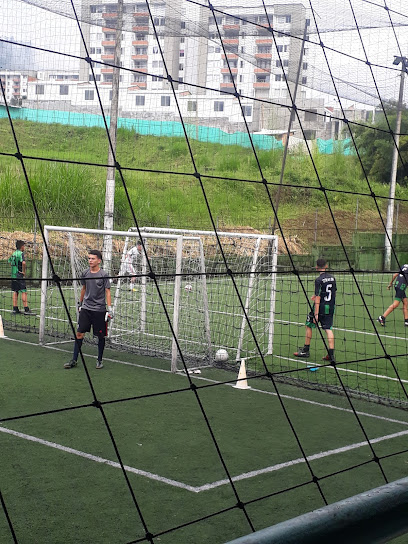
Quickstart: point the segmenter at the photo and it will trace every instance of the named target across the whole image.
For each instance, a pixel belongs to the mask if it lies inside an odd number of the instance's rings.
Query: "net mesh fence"
[[[17,408],[0,419],[2,433],[18,433],[19,420],[36,421],[47,415],[75,414],[96,407],[111,456],[120,471],[121,493],[129,499],[123,516],[135,520],[127,535],[104,534],[105,542],[223,542],[278,521],[266,511],[276,497],[297,505],[298,514],[307,510],[307,493],[315,495],[318,507],[332,502],[333,488],[362,468],[373,471],[375,482],[387,483],[407,455],[406,445],[397,441],[384,448],[361,414],[395,424],[396,413],[406,414],[408,373],[406,368],[408,317],[404,296],[382,324],[377,320],[396,299],[388,286],[408,257],[401,240],[387,230],[387,205],[406,207],[405,118],[395,131],[405,89],[407,9],[403,1],[308,0],[303,2],[251,0],[242,3],[175,0],[120,2],[9,0],[1,10],[0,65],[0,211],[5,220],[0,236],[0,310],[5,332],[33,334],[46,349],[71,348],[75,338],[82,270],[87,269],[89,249],[102,250],[111,288],[114,317],[109,326],[107,346],[115,352],[140,355],[140,367],[157,369],[183,373],[183,386],[158,383],[146,392],[133,385],[126,397],[99,390],[89,366],[89,356],[80,349],[79,369],[91,400],[62,407],[51,393],[47,409],[34,404],[23,414]],[[152,458],[163,446],[154,415],[159,401],[165,426],[160,433],[187,431],[177,446],[168,446],[179,478],[203,465],[214,471],[214,485],[184,485],[183,493],[194,492],[198,499],[187,498],[170,516],[164,504],[153,492],[154,516],[144,500],[146,488],[131,479],[131,472],[179,487],[173,479],[159,478],[160,462],[149,470],[130,469],[119,421],[141,421]],[[310,404],[309,394],[335,394],[353,427],[352,434],[340,425],[327,430],[365,449],[365,456],[332,464],[323,475],[316,467],[309,440],[315,436],[314,452],[323,452],[326,437],[318,438],[319,416],[301,424],[290,400],[299,389]],[[313,307],[317,257],[327,257],[337,285],[334,319],[335,357],[331,351],[329,334],[319,325],[314,330],[310,357],[297,357],[305,338],[305,322]],[[239,374],[236,389],[255,389],[266,382],[278,405],[278,415],[271,421],[244,396],[233,411],[225,413],[222,400],[210,402],[212,391],[234,384],[243,359],[246,375]],[[277,470],[276,466],[253,473],[252,466],[263,443],[285,460],[286,444],[292,444],[299,456],[286,480],[266,480],[250,490],[239,482]],[[1,491],[4,542],[28,541],[13,499],[9,480]],[[16,240],[25,240],[24,296],[18,293],[16,310],[10,267]],[[313,229],[313,215],[297,213],[301,208],[323,210],[325,221],[318,236],[300,247],[297,238]],[[356,229],[351,241],[349,218],[357,207],[365,220],[375,221],[377,234],[365,236]],[[263,218],[264,233],[232,222],[234,212]],[[201,493],[225,484],[229,489],[212,504],[202,502]],[[229,521],[217,537],[201,529],[230,515]],[[92,541],[80,523],[71,532],[72,541]],[[104,212],[109,238],[102,233],[93,218]],[[372,157],[371,138],[390,153]],[[391,271],[384,272],[384,238],[388,242]],[[233,433],[250,436],[249,443],[233,438],[234,452],[226,444]],[[390,197],[388,182],[393,167],[399,184]],[[237,413],[250,414],[252,423],[243,428]],[[187,406],[194,406],[194,424],[186,425]],[[78,421],[79,444],[90,431]],[[400,408],[392,412],[376,412],[379,404]],[[90,334],[84,347],[95,350],[97,342]],[[217,224],[220,216],[230,223],[227,232]],[[207,382],[200,381],[195,372],[210,372]],[[328,148],[334,158],[330,168],[324,157]],[[106,417],[113,404],[119,419]],[[49,216],[60,229],[46,228]],[[171,216],[177,231],[162,220]],[[128,256],[137,239],[142,247]],[[185,453],[194,448],[196,464]],[[36,231],[29,232],[34,214]]]

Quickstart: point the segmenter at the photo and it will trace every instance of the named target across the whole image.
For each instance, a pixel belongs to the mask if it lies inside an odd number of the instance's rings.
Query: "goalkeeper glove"
[[[112,307],[110,306],[109,305],[108,310],[105,314],[105,321],[108,322],[112,320],[114,316]]]
[[[82,307],[82,301],[78,301],[77,304],[78,312],[80,312]]]

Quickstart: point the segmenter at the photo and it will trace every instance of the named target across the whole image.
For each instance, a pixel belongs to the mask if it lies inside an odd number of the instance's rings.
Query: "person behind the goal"
[[[129,289],[134,291],[134,284],[136,280],[137,268],[137,263],[140,257],[142,250],[142,245],[140,240],[138,240],[135,246],[131,247],[124,256],[122,261],[119,276],[130,276],[130,280]]]
[[[400,271],[394,274],[387,288],[387,289],[391,289],[395,280],[395,294],[393,303],[391,304],[383,314],[379,316],[377,320],[380,324],[380,325],[385,326],[386,317],[395,309],[399,306],[400,302],[404,303],[403,304],[403,308],[404,322],[405,326],[408,326],[408,300],[405,292],[408,284],[408,264],[405,264],[401,267]]]
[[[306,322],[305,345],[293,354],[298,357],[307,358],[310,356],[310,346],[313,330],[319,322],[321,327],[326,332],[328,343],[328,354],[322,359],[335,362],[334,355],[334,335],[332,329],[335,307],[336,289],[336,281],[333,275],[327,271],[328,267],[327,261],[323,258],[319,258],[316,263],[316,268],[320,273],[319,277],[315,279],[315,289],[314,294],[311,298],[314,303],[313,310],[308,315]]]
[[[90,250],[88,256],[89,268],[84,271],[81,276],[81,281],[82,287],[78,304],[79,315],[78,324],[72,359],[64,364],[64,368],[68,369],[76,367],[80,349],[82,345],[85,333],[90,331],[92,326],[94,336],[98,337],[98,359],[96,365],[97,370],[103,368],[102,362],[108,323],[113,317],[111,302],[110,281],[106,272],[100,268],[102,257],[100,250]]]

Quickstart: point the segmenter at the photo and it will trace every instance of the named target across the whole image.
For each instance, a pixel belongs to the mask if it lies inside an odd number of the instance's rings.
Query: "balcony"
[[[231,72],[228,68],[222,68],[221,71],[222,74],[236,74],[238,73],[238,69],[236,68],[231,68]]]
[[[238,55],[234,53],[227,53],[227,55],[223,54],[221,56],[222,59],[224,60],[228,58],[229,59],[238,59]]]
[[[256,59],[272,59],[272,54],[270,53],[256,53],[255,56]]]
[[[117,18],[117,14],[116,12],[112,12],[108,13],[102,13],[102,17],[105,19],[112,19]]]
[[[232,24],[226,25],[227,24],[223,25],[223,30],[228,32],[232,31],[236,31],[238,32],[240,27],[239,24]]]
[[[102,27],[102,32],[105,33],[115,33],[116,31],[116,29],[115,28],[111,29],[113,28]]]
[[[253,85],[254,89],[269,89],[270,87],[270,82],[254,82]]]
[[[139,41],[132,41],[132,45],[135,46],[148,46],[148,41],[146,40],[141,40]]]
[[[102,44],[102,46],[113,47],[116,45],[116,41],[114,40],[105,40],[101,42]]]
[[[223,42],[224,44],[229,45],[238,45],[239,41],[239,39],[237,38],[233,39],[224,39]]]
[[[255,74],[263,74],[270,73],[271,69],[271,66],[268,67],[270,68],[255,68],[254,71]]]
[[[112,81],[102,81],[104,82],[100,82],[97,84],[108,86],[108,85],[112,85]]]
[[[149,18],[149,12],[136,12],[133,14],[135,18]]]
[[[147,67],[140,67],[134,66],[133,69],[134,70],[140,73],[147,73]]]
[[[102,68],[101,71],[101,73],[105,74],[112,73],[113,73],[113,68]]]
[[[135,32],[148,32],[149,30],[149,26],[147,25],[143,25],[145,26],[136,26],[132,27],[132,30]]]
[[[255,43],[258,44],[272,45],[273,43],[273,39],[271,38],[259,38],[255,40]]]
[[[146,89],[147,87],[147,82],[133,82],[132,87],[128,88],[130,90]]]
[[[223,90],[230,89],[234,89],[234,85],[231,81],[231,83],[227,83],[224,82],[220,83],[220,89]]]
[[[112,54],[109,54],[105,55],[101,55],[101,59],[104,60],[112,60],[114,59],[114,55]]]
[[[140,54],[138,55],[132,55],[131,58],[133,60],[148,60],[148,55],[146,54]]]

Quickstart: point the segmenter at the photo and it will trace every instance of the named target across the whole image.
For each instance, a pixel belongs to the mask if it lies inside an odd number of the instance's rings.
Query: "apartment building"
[[[39,101],[71,100],[71,105],[97,112],[100,108],[99,98],[108,113],[112,97],[113,67],[117,34],[116,27],[120,27],[121,69],[120,74],[119,115],[155,119],[178,120],[179,114],[167,73],[172,77],[174,89],[189,118],[226,129],[237,130],[244,124],[243,112],[253,130],[269,128],[262,104],[270,100],[287,100],[289,95],[285,73],[292,89],[300,66],[298,97],[307,98],[307,71],[307,47],[301,52],[303,31],[308,24],[305,7],[301,4],[276,4],[272,1],[248,0],[244,2],[225,1],[225,7],[218,2],[214,14],[206,7],[181,0],[162,1],[124,0],[123,11],[119,12],[119,3],[100,0],[82,0],[80,12],[82,20],[89,21],[82,27],[86,45],[82,45],[81,56],[91,58],[93,63],[81,61],[78,80],[59,82],[48,77],[29,89],[29,99]],[[241,95],[241,105],[233,94],[237,92]]]

